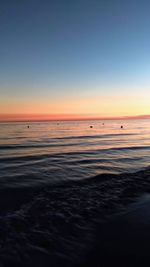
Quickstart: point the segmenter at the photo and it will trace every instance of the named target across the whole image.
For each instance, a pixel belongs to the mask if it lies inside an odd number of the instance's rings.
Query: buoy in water
[[[90,126],[90,128],[93,128],[93,126]]]
[[[121,129],[123,129],[123,126],[121,124]]]

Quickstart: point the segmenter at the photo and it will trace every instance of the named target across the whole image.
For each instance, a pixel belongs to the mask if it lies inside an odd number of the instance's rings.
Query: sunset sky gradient
[[[120,0],[75,0],[57,0],[53,1],[43,0],[28,0],[24,1],[14,0],[2,0],[0,3],[0,31],[1,35],[0,50],[0,120],[7,120],[24,118],[28,119],[39,118],[80,118],[134,116],[150,114],[150,2],[145,0],[128,0],[124,1]]]

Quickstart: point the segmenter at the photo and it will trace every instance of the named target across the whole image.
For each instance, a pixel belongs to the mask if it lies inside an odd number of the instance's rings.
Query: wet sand
[[[96,239],[96,243],[87,260],[82,266],[106,267],[110,266],[121,267],[131,267],[142,266],[140,267],[150,266],[150,195],[146,195],[138,200],[137,202],[129,206],[127,211],[123,214],[121,214],[114,216],[107,222],[97,226]]]
[[[1,202],[0,215],[0,266],[7,267],[28,267],[32,266],[41,267],[57,267],[61,266],[66,267],[110,267],[108,266],[123,267],[150,266],[149,242],[150,238],[150,167],[146,169],[135,173],[126,173],[118,175],[112,174],[99,175],[90,179],[78,182],[74,181],[43,188],[33,189],[29,188],[19,189],[5,189],[0,197]]]

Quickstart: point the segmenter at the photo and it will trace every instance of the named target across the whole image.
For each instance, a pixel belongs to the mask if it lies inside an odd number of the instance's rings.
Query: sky
[[[16,118],[64,118],[107,117],[133,116],[150,114],[150,1],[146,0],[53,0],[0,0],[0,120]]]

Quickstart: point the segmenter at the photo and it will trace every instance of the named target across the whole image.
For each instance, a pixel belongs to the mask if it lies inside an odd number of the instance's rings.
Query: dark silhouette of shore
[[[136,173],[110,174],[103,174],[85,180],[77,181],[68,181],[58,184],[50,186],[36,188],[8,189],[2,189],[3,193],[0,196],[1,203],[0,214],[0,244],[1,248],[0,253],[0,264],[4,267],[28,267],[32,266],[41,267],[57,267],[61,266],[66,267],[104,267],[108,266],[123,267],[150,266],[149,244],[150,236],[150,199],[149,195],[150,191],[150,167]]]
[[[131,267],[150,266],[149,242],[150,238],[150,195],[144,200],[137,201],[136,205],[131,205],[124,214],[114,216],[106,222],[97,226],[95,243],[85,262],[82,266],[88,267],[92,266],[97,267],[103,266],[104,267],[110,266],[121,267]]]

